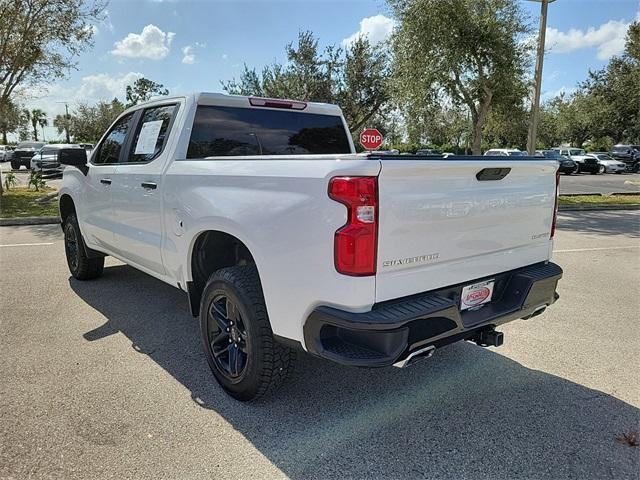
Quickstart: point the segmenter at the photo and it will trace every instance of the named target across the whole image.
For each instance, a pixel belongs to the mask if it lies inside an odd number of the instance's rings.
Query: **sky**
[[[94,46],[78,57],[78,68],[66,79],[29,89],[26,104],[29,108],[42,108],[47,114],[50,125],[56,114],[64,113],[66,101],[71,109],[80,102],[92,103],[117,97],[124,101],[126,85],[143,76],[165,85],[173,95],[197,91],[222,91],[221,82],[240,76],[244,64],[259,68],[274,61],[284,61],[284,45],[297,39],[298,31],[311,30],[323,45],[348,46],[350,40],[364,34],[374,44],[387,38],[395,28],[391,12],[384,0],[295,0],[246,0],[111,0],[106,8],[104,20],[94,26]],[[549,6],[542,94],[543,101],[563,91],[571,93],[578,82],[585,79],[589,70],[603,67],[612,56],[623,52],[626,29],[631,21],[640,18],[640,0],[557,0]],[[536,29],[539,22],[540,3],[520,0]],[[52,126],[45,130],[46,139],[61,137]]]

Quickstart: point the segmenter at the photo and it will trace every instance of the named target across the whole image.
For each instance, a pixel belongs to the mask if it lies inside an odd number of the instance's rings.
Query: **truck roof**
[[[231,95],[213,92],[195,92],[188,95],[166,96],[158,96],[134,106],[133,108],[137,108],[150,104],[154,104],[160,101],[164,102],[174,100],[179,100],[191,97],[196,104],[213,106],[217,105],[230,107],[249,108],[287,109],[304,113],[310,113],[341,116],[342,112],[338,105],[318,102],[310,102],[291,99],[282,99],[268,98],[253,96]],[[287,106],[289,103],[291,107]]]

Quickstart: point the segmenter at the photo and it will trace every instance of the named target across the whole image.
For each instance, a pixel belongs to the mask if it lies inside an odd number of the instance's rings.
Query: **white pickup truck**
[[[368,367],[404,366],[454,341],[469,340],[483,346],[500,346],[503,335],[494,328],[501,323],[537,315],[557,300],[556,285],[562,274],[561,268],[550,262],[557,209],[557,161],[526,157],[439,157],[415,155],[356,154],[349,130],[337,105],[202,93],[151,101],[126,110],[105,134],[87,160],[84,149],[60,150],[59,160],[65,167],[59,203],[69,269],[75,279],[89,280],[101,275],[107,254],[186,292],[192,315],[199,317],[205,354],[216,379],[229,394],[242,401],[257,398],[282,383],[299,349],[345,365]]]

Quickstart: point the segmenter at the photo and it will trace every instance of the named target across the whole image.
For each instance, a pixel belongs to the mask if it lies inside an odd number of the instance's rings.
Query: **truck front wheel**
[[[63,228],[64,234],[65,251],[68,267],[72,276],[79,280],[87,280],[96,278],[102,275],[104,266],[104,257],[90,258],[87,255],[83,239],[80,231],[75,213],[71,213],[65,219]]]
[[[201,332],[207,361],[217,381],[230,396],[242,401],[254,400],[278,388],[283,382],[293,366],[296,353],[291,349],[276,342],[273,337],[257,270],[254,266],[235,266],[218,270],[212,274],[202,294],[200,313]]]

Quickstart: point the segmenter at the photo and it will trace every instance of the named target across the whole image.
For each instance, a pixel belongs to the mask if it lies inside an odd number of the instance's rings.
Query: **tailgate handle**
[[[506,177],[510,172],[512,168],[486,168],[479,171],[476,175],[476,179],[479,181],[483,181],[500,180]]]

